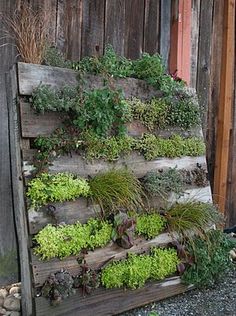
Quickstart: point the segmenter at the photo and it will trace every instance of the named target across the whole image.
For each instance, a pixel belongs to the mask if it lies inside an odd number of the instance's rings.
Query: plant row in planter
[[[165,249],[157,248],[152,248],[149,254],[144,254],[138,255],[129,253],[126,259],[118,261],[114,261],[96,271],[90,269],[85,260],[80,261],[81,273],[72,277],[69,272],[62,270],[52,274],[48,278],[42,288],[41,293],[45,297],[50,299],[53,305],[59,304],[61,300],[74,293],[76,288],[80,288],[83,295],[90,294],[96,288],[102,285],[106,288],[121,288],[121,287],[134,289],[142,287],[148,281],[157,280],[161,280],[176,273],[180,273],[182,281],[186,284],[193,284],[196,286],[203,286],[210,285],[222,278],[232,265],[229,258],[229,252],[236,244],[219,230],[212,230],[205,233],[204,236],[196,237],[189,241],[184,245],[173,241],[172,245]]]

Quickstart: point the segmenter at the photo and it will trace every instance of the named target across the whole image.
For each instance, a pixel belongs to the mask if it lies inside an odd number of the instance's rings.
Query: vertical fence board
[[[125,1],[125,32],[126,30],[125,39],[125,56],[132,59],[136,59],[139,58],[143,51],[143,37],[144,15],[144,0],[133,0],[131,1]]]
[[[116,53],[123,56],[124,54],[124,45],[125,23],[125,0],[107,0],[106,3],[105,25],[105,45],[110,43],[113,47]]]
[[[104,30],[105,22],[104,24],[105,18],[105,0],[83,0],[82,3],[82,52],[81,50],[82,57],[87,56],[95,55],[99,55],[103,54],[104,44]]]
[[[152,54],[157,53],[159,49],[159,23],[160,5],[160,1],[158,0],[146,0],[145,5],[145,17],[144,34],[144,38],[143,51]]]
[[[199,36],[198,61],[197,84],[197,90],[201,112],[201,116],[203,129],[204,137],[206,136],[207,117],[208,105],[209,94],[210,80],[211,54],[211,42],[209,39],[209,34],[212,34],[212,20],[213,4],[213,0],[205,1],[206,0],[201,0],[200,9],[200,14],[199,29],[200,27]]]
[[[61,0],[58,0],[57,17],[56,43],[57,47],[63,52],[68,59],[73,60],[79,60],[81,51],[81,37],[82,15],[82,0],[69,0],[65,1]]]
[[[200,5],[200,1],[198,0],[192,0],[192,13],[191,20],[192,20],[191,27],[191,73],[190,86],[194,88],[196,88],[197,73],[198,50],[198,46],[199,30],[199,23]]]
[[[168,69],[169,52],[170,48],[170,33],[171,13],[171,0],[161,0],[160,19],[160,41],[159,50],[165,64]]]

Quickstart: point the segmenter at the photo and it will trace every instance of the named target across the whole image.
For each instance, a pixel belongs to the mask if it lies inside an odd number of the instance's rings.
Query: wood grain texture
[[[105,22],[104,24],[105,18],[105,0],[82,0],[82,41],[81,46],[82,44],[82,49],[81,53],[82,57],[87,56],[98,56],[103,54],[104,46],[104,28]]]
[[[160,49],[159,50],[167,69],[168,69],[169,56],[170,46],[170,36],[171,16],[171,0],[161,0],[160,20],[160,46],[159,44]]]
[[[196,88],[197,74],[198,51],[199,29],[199,23],[200,5],[200,1],[198,0],[192,0],[191,6],[192,11],[191,22],[192,20],[191,27],[191,76],[190,85],[192,88]]]
[[[24,190],[22,178],[20,142],[20,133],[16,102],[17,94],[17,87],[16,68],[13,68],[10,73],[6,76],[7,88],[7,102],[9,114],[10,138],[10,158],[12,182],[12,186],[13,194],[12,193],[14,212],[15,222],[17,233],[20,261],[21,285],[21,301],[22,315],[32,315],[32,288],[31,279],[30,260],[28,251],[29,243],[26,214],[25,211]]]
[[[160,1],[158,0],[146,0],[145,3],[145,19],[144,32],[143,51],[148,53],[150,54],[154,54],[158,52],[159,48],[159,26],[160,18],[159,20],[160,10]]]
[[[105,24],[105,45],[110,44],[118,55],[124,56],[124,51],[125,47],[124,45],[125,23],[125,0],[108,0],[106,1]]]
[[[93,315],[100,316],[108,316],[115,315],[134,308],[140,306],[172,296],[182,293],[194,287],[191,286],[186,286],[181,283],[179,277],[173,277],[159,282],[153,282],[146,284],[143,288],[135,290],[130,290],[116,289],[108,290],[101,288],[98,289],[89,296],[83,297],[77,293],[67,299],[65,299],[61,305],[57,307],[51,307],[49,301],[41,297],[36,299],[36,312],[37,316],[46,316],[44,315],[61,316],[67,315],[76,316],[80,314],[84,316],[89,316]]]
[[[137,238],[134,242],[134,246],[129,249],[124,249],[120,247],[116,244],[112,242],[105,247],[97,249],[93,251],[88,251],[88,254],[85,255],[85,259],[88,266],[94,269],[99,269],[107,262],[111,260],[117,260],[124,259],[127,255],[127,253],[139,253],[148,252],[151,247],[163,247],[172,241],[172,237],[168,233],[164,233],[151,240],[145,240],[141,238]],[[58,271],[63,268],[67,269],[72,275],[77,275],[80,271],[80,267],[76,259],[81,256],[78,253],[78,256],[74,256],[68,257],[62,260],[57,259],[53,259],[49,261],[42,261],[36,256],[32,255],[32,263],[34,279],[35,286],[39,286],[43,284],[50,273]]]
[[[136,59],[140,57],[143,51],[143,36],[144,14],[144,0],[134,0],[130,1],[125,1],[125,31],[126,29],[125,36],[125,56],[128,58],[132,59]]]

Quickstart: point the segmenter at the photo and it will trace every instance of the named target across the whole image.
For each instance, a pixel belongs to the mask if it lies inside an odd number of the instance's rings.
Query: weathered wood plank
[[[10,159],[12,180],[13,196],[13,204],[18,243],[20,259],[21,278],[22,288],[21,287],[22,294],[21,301],[22,315],[32,315],[32,292],[31,281],[30,260],[28,250],[29,243],[26,214],[25,212],[24,191],[22,177],[20,144],[20,134],[16,103],[17,91],[16,69],[14,67],[6,77],[7,87],[7,99],[9,115],[10,147]]]
[[[141,238],[137,238],[134,243],[133,247],[129,249],[124,249],[112,242],[107,246],[103,248],[99,248],[93,251],[88,251],[88,254],[85,255],[85,259],[88,266],[94,269],[98,269],[102,267],[107,261],[112,260],[119,260],[125,258],[127,255],[127,253],[139,253],[148,252],[151,247],[164,247],[172,241],[172,237],[169,233],[164,233],[151,240],[145,240]],[[48,276],[52,273],[58,271],[63,268],[67,270],[73,275],[77,275],[80,271],[80,267],[77,260],[79,253],[78,256],[73,256],[66,258],[62,260],[57,259],[53,259],[49,261],[43,261],[39,260],[37,256],[32,255],[32,264],[34,280],[35,286],[41,286],[45,281]]]
[[[65,1],[61,0],[57,0],[57,14],[56,37],[56,45],[65,55],[67,59],[74,60],[76,61],[80,59],[81,51],[81,44],[82,22],[82,0],[69,0]]]
[[[160,5],[160,1],[158,0],[148,0],[146,1],[145,2],[145,17],[144,34],[144,38],[143,51],[148,53],[150,54],[154,54],[158,52],[159,46],[159,27]]]
[[[191,27],[191,76],[190,85],[192,88],[196,88],[197,74],[197,70],[198,50],[199,30],[199,23],[200,5],[200,1],[198,0],[192,0],[192,11],[191,22],[192,20]]]
[[[94,291],[91,295],[84,297],[80,294],[77,293],[67,299],[60,305],[53,308],[47,300],[41,297],[36,299],[36,312],[37,316],[43,316],[47,315],[58,316],[62,316],[68,314],[71,316],[76,316],[80,314],[84,316],[89,316],[93,315],[100,316],[107,316],[119,314],[122,312],[156,301],[164,299],[184,292],[194,287],[192,286],[186,286],[181,283],[179,277],[172,277],[159,282],[152,282],[137,290],[130,290],[116,289],[108,290],[101,288]]]
[[[100,172],[102,172],[116,168],[122,168],[126,167],[133,171],[135,175],[139,178],[145,176],[148,171],[153,170],[165,169],[170,167],[174,168],[176,165],[178,169],[192,169],[196,167],[196,164],[201,164],[205,169],[206,163],[205,156],[176,158],[172,159],[162,158],[156,160],[148,161],[144,159],[144,157],[135,152],[134,152],[128,156],[121,158],[115,162],[107,162],[103,160],[97,160],[93,163],[88,163],[80,156],[76,154],[73,154],[72,157],[68,156],[61,156],[55,159],[49,169],[52,173],[61,172],[70,172],[75,174],[79,174],[84,177],[93,176]],[[30,163],[35,152],[34,150],[26,151],[24,153],[24,170],[27,171],[33,166]]]
[[[125,0],[107,0],[106,2],[105,25],[105,45],[107,44],[111,44],[115,51],[118,55],[124,56],[124,48],[125,20]]]
[[[89,218],[94,217],[100,214],[100,209],[98,205],[92,205],[88,200],[84,198],[80,198],[79,200],[61,203],[50,203],[50,206],[53,210],[53,214],[49,212],[48,207],[43,207],[36,211],[31,209],[28,210],[29,231],[31,235],[36,233],[49,223],[54,224],[58,224],[62,223],[71,224],[76,223],[74,222],[79,221],[82,223],[86,223]]]
[[[171,16],[171,0],[161,0],[161,4],[160,23],[160,53],[167,68],[168,69],[169,52],[170,48],[170,36]]]
[[[126,30],[125,37],[125,55],[126,57],[131,59],[135,59],[139,58],[143,51],[143,36],[144,14],[144,0],[134,0],[130,1],[125,1],[125,32]]]
[[[94,56],[103,55],[104,43],[104,38],[105,4],[105,0],[82,0],[82,21],[83,19],[82,28],[82,38],[81,49],[82,47],[81,55],[82,57],[96,55]]]

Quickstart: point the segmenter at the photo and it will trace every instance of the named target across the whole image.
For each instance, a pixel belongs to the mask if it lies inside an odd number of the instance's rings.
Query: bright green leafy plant
[[[69,69],[73,68],[73,62],[68,60],[66,60],[65,56],[54,46],[47,45],[47,46],[44,53],[43,63],[49,66],[64,68],[69,68]]]
[[[100,205],[101,209],[105,212],[109,209],[109,212],[116,212],[122,208],[127,209],[136,209],[142,207],[143,204],[142,199],[143,193],[141,184],[137,178],[131,172],[126,169],[122,169],[116,170],[113,169],[104,173],[99,174],[92,178],[89,183],[91,191],[91,198],[93,202]]]
[[[32,206],[38,206],[45,205],[51,202],[61,202],[70,200],[74,200],[81,196],[85,197],[89,195],[90,191],[89,185],[85,179],[79,178],[71,174],[67,173],[59,173],[54,175],[43,173],[29,182],[28,188],[27,195],[30,199]]]
[[[133,289],[141,287],[149,280],[161,280],[170,275],[176,272],[176,267],[179,261],[176,250],[172,249],[162,249],[154,248],[151,253],[151,255],[143,255],[129,254],[128,259],[116,262],[113,262],[106,267],[102,270],[101,279],[101,284],[107,288],[114,288],[127,287]]]
[[[136,220],[135,233],[138,235],[142,235],[149,239],[151,239],[159,235],[164,229],[166,225],[166,221],[165,217],[157,213],[152,213],[148,214],[137,215]]]
[[[111,239],[112,226],[108,222],[94,219],[90,219],[87,223],[83,225],[78,222],[76,224],[59,226],[56,227],[49,224],[40,231],[35,237],[35,241],[37,245],[34,249],[34,253],[42,258],[40,259],[46,260],[57,257],[62,258],[72,255],[78,255],[83,248],[89,249],[93,249],[97,247],[101,247],[106,245]]]

